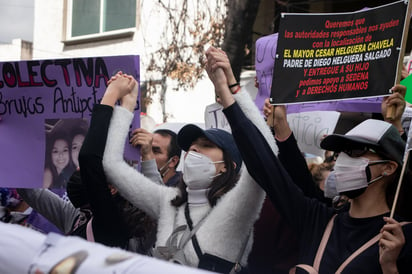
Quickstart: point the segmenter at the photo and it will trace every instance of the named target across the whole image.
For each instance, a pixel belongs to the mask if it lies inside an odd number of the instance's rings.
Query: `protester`
[[[182,264],[225,273],[229,273],[235,266],[245,265],[251,247],[253,235],[252,228],[260,210],[264,195],[260,187],[255,184],[248,175],[246,169],[241,169],[242,162],[232,138],[228,132],[217,129],[203,130],[194,125],[186,125],[178,132],[178,143],[183,150],[187,151],[184,163],[183,179],[177,188],[171,188],[156,184],[128,165],[123,158],[124,144],[133,115],[133,111],[137,98],[125,98],[132,103],[127,109],[123,107],[115,107],[109,130],[103,161],[104,170],[109,180],[120,192],[128,200],[158,220],[158,229],[155,256],[167,260],[177,261]],[[268,131],[268,138],[273,138]],[[261,121],[257,115],[257,122]]]
[[[297,260],[297,256],[298,244],[296,235],[287,222],[280,215],[277,209],[274,208],[270,200],[266,199],[264,203],[259,217],[254,226],[254,242],[252,250],[248,259],[248,266],[241,273],[288,273],[289,268],[295,264]],[[252,117],[257,116],[261,119],[259,112],[256,106],[251,100],[249,95],[245,92],[241,97],[237,97],[239,103],[243,107],[247,109],[246,113]],[[268,134],[272,135],[272,133],[264,123],[260,126],[267,130]],[[230,83],[235,83],[236,81],[233,74]],[[236,84],[232,89],[236,91],[240,87]],[[276,145],[273,136],[271,140],[271,145]],[[226,57],[226,64],[230,67],[229,61]],[[303,173],[308,175],[311,179],[310,173]],[[296,168],[295,174],[299,173]]]
[[[23,225],[27,225],[27,219],[32,211],[32,209],[20,196],[14,188],[0,188],[0,220],[1,222],[18,224]]]
[[[318,174],[315,178],[313,175],[307,164],[306,160],[298,146],[297,141],[287,121],[287,114],[285,106],[273,106],[270,104],[268,99],[266,99],[263,108],[263,112],[266,117],[272,114],[273,120],[273,131],[274,129],[276,143],[279,149],[278,158],[290,175],[296,185],[303,191],[306,196],[315,198],[331,206],[331,199],[324,196],[322,189],[323,185],[319,187],[316,181],[321,181],[327,177],[327,174]],[[327,173],[328,168],[324,167],[324,171]]]
[[[153,173],[156,176],[161,176],[155,181],[159,181],[163,183],[167,186],[176,186],[180,180],[182,173],[176,170],[180,160],[181,150],[177,142],[177,134],[171,130],[165,129],[159,129],[152,133],[142,128],[138,128],[133,131],[130,143],[135,146],[140,146],[141,158],[142,156],[141,169],[143,174]],[[154,171],[158,169],[158,172]]]
[[[149,254],[154,243],[156,224],[145,213],[134,207],[118,194],[115,188],[107,184],[102,165],[102,160],[108,127],[115,101],[111,100],[111,95],[118,89],[130,81],[127,77],[116,77],[112,78],[100,104],[96,104],[93,109],[90,129],[85,138],[79,154],[80,170],[73,173],[67,185],[67,192],[70,202],[64,201],[57,195],[47,189],[20,189],[19,192],[29,204],[53,223],[65,234],[79,236],[90,241],[95,241],[110,246],[115,246],[143,254]]]
[[[286,116],[286,106],[275,106],[271,105],[268,98],[264,102],[263,113],[267,119],[272,114],[276,142],[279,149],[278,158],[284,166],[293,180],[304,192],[306,196],[314,197],[330,205],[333,197],[337,195],[336,191],[331,189],[331,183],[327,187],[327,194],[324,193],[326,180],[336,160],[336,154],[332,152],[331,157],[326,157],[323,163],[313,165],[312,169],[306,165],[305,160],[300,151],[293,133],[289,126]],[[405,103],[404,96],[406,92],[406,87],[402,85],[395,85],[392,89],[392,94],[383,98],[381,105],[382,112],[381,115],[382,119],[392,124],[398,129],[405,141],[406,135],[403,130],[401,122],[402,114],[405,108]],[[388,117],[387,108],[393,107],[394,115]],[[312,176],[310,177],[308,171],[309,170]],[[315,183],[315,188],[312,187]]]
[[[12,224],[0,223],[0,262],[0,273],[71,273],[82,274],[97,273],[102,274],[106,273],[133,274],[137,273],[154,274],[160,273],[183,274],[200,274],[212,273],[201,270],[170,263],[122,250],[118,248],[109,247],[99,244],[86,241],[78,237],[69,236],[65,237],[57,234],[51,233],[47,235],[38,232],[24,227]]]
[[[405,200],[400,198],[395,218],[388,218],[392,204],[394,191],[401,168],[405,145],[396,128],[385,121],[367,120],[344,135],[333,134],[326,137],[321,143],[321,147],[328,150],[340,152],[335,165],[336,185],[339,194],[346,194],[351,200],[349,210],[336,214],[333,209],[314,199],[307,198],[297,187],[270,148],[271,147],[259,131],[266,130],[255,125],[245,116],[246,111],[235,100],[240,94],[233,96],[229,87],[228,75],[232,74],[230,67],[224,62],[223,53],[212,48],[207,51],[208,61],[207,66],[209,74],[224,108],[224,112],[231,126],[234,138],[239,147],[246,165],[251,174],[267,193],[274,205],[299,236],[299,262],[306,265],[301,267],[313,273],[333,273],[342,271],[346,273],[408,273],[412,266],[411,256],[412,248],[410,241],[412,234],[412,225],[408,224],[401,226],[400,220],[411,217],[406,210],[411,207],[404,204]],[[401,192],[401,196],[409,196],[411,178],[407,176],[403,184],[405,192]],[[363,244],[373,238],[372,245],[359,254],[355,253]],[[355,257],[346,263],[343,262],[352,255]],[[326,236],[321,245],[322,235]],[[299,266],[295,271],[301,273]],[[330,238],[326,231],[330,230]]]
[[[117,100],[123,98],[118,94],[122,94],[123,90],[129,91],[133,89],[138,89],[136,81],[130,76],[119,73],[111,79],[100,104],[96,104],[93,109],[91,122],[89,130],[79,154],[79,158],[81,178],[82,182],[85,186],[88,194],[88,201],[94,217],[86,224],[92,227],[94,240],[109,246],[116,246],[127,249],[136,251],[143,254],[147,254],[154,243],[155,223],[149,217],[136,207],[134,207],[117,192],[117,189],[108,184],[103,169],[102,161],[106,142],[107,133],[114,106]],[[135,240],[132,248],[130,239]],[[122,100],[122,104],[128,103],[128,100]]]
[[[74,194],[69,190],[77,188],[71,185],[76,185],[80,179],[80,174],[77,170],[70,178],[67,184],[68,193],[69,193],[68,197],[73,199],[69,201],[63,199],[57,194],[48,189],[43,188],[33,189],[26,189],[20,188],[16,190],[26,203],[28,203],[32,208],[38,212],[59,229],[60,232],[66,235],[72,234],[74,235],[81,236],[82,235],[74,233],[76,221],[87,218],[87,216],[91,216],[91,213],[89,209],[83,209],[84,203],[83,204],[84,198],[74,198],[78,196],[78,192],[73,191]],[[84,239],[86,237],[84,232]]]

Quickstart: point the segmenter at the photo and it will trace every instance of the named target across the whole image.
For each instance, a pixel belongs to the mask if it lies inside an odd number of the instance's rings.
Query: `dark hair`
[[[316,186],[320,187],[320,184],[326,179],[323,173],[326,171],[331,171],[333,167],[333,164],[327,163],[323,163],[319,164],[315,164],[311,165],[310,171],[312,174],[312,178]]]
[[[73,119],[73,125],[71,125],[70,134],[72,140],[77,135],[81,135],[86,136],[86,133],[87,135],[89,124],[88,126],[88,121],[84,119]]]
[[[57,131],[53,131],[46,136],[46,155],[45,159],[46,167],[51,171],[53,178],[52,184],[49,188],[66,188],[66,185],[70,177],[75,170],[75,166],[71,157],[71,141],[68,133],[64,130],[59,130]],[[60,174],[58,174],[57,170],[52,161],[52,156],[51,156],[54,145],[57,140],[63,140],[67,142],[69,150],[69,162],[67,166],[62,170]]]
[[[209,203],[212,207],[216,205],[217,200],[233,188],[236,184],[239,179],[240,175],[236,171],[233,160],[228,152],[223,151],[223,157],[224,163],[226,167],[226,171],[219,176],[215,177],[211,184],[210,188],[207,194],[207,196]],[[172,205],[178,207],[187,202],[187,196],[186,185],[183,180],[183,175],[180,181],[177,186],[181,193],[181,195],[176,196],[171,202]]]
[[[174,132],[170,130],[166,129],[159,129],[154,132],[156,134],[158,134],[164,137],[169,137],[170,135],[170,141],[169,145],[167,149],[168,155],[168,159],[172,158],[170,157],[177,156],[179,159],[179,160],[176,165],[176,168],[178,165],[180,160],[181,153],[181,149],[177,141],[177,134]]]
[[[117,192],[110,196],[115,206],[123,224],[125,225],[127,236],[129,239],[133,238],[138,241],[135,243],[135,248],[138,253],[146,255],[155,241],[156,222],[140,209],[134,206]],[[90,201],[89,196],[86,185],[82,181],[80,171],[75,171],[71,177],[67,187],[67,194],[72,204],[77,208],[88,206]]]
[[[148,233],[148,229],[152,229],[155,227],[156,223],[152,218],[148,217],[148,215],[144,212],[132,204],[127,200],[118,192],[112,196],[113,200],[120,212],[122,212],[122,217],[126,224],[128,228],[129,237],[143,236]]]
[[[156,232],[157,222],[150,217],[143,211],[133,205],[117,192],[112,197],[117,208],[126,227],[129,240],[132,239],[139,240],[135,243],[136,247],[134,247],[135,251],[143,255],[147,255],[154,243],[156,238]]]
[[[395,214],[405,219],[412,220],[412,213],[410,209],[412,206],[412,202],[410,198],[412,194],[412,174],[410,169],[406,168],[399,194],[396,206],[395,207]],[[402,166],[398,164],[398,166],[394,174],[392,174],[392,181],[387,184],[385,192],[386,202],[388,206],[392,209],[393,204],[396,191],[401,174]],[[382,160],[389,159],[396,162],[393,158],[386,153],[381,151],[377,150],[377,153]]]
[[[412,202],[410,198],[412,194],[412,174],[410,170],[406,169],[400,190],[395,210],[395,214],[408,220],[412,220],[412,211],[410,210],[412,207]],[[400,177],[401,171],[401,166],[398,166],[396,172],[393,176],[393,180],[387,185],[386,192],[386,200],[389,207],[392,208],[396,191]]]

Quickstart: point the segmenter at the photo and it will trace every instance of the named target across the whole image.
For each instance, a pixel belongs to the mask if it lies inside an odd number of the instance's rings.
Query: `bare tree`
[[[143,104],[151,103],[151,97],[159,91],[163,115],[163,121],[166,122],[168,118],[165,107],[165,97],[167,88],[166,81],[168,77],[177,81],[179,89],[189,89],[194,87],[203,74],[203,68],[202,61],[205,45],[210,44],[217,46],[222,45],[224,30],[224,22],[227,0],[220,0],[214,1],[214,9],[207,4],[211,1],[171,0],[159,0],[157,5],[167,13],[168,19],[162,34],[163,39],[160,48],[151,55],[150,61],[146,71],[153,73],[145,84],[146,94],[141,94],[147,99]]]
[[[259,6],[261,0],[228,0],[228,15],[226,19],[225,26],[226,31],[225,32],[222,48],[228,55],[233,70],[236,78],[239,81],[244,58],[250,48],[251,44],[252,32]]]

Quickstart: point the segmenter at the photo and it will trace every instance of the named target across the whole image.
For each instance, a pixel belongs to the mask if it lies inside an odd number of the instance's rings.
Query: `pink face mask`
[[[330,176],[336,176],[336,189],[338,193],[342,193],[355,190],[363,189],[368,187],[368,185],[382,178],[384,176],[379,176],[371,181],[371,174],[369,169],[369,165],[374,164],[385,163],[390,160],[384,160],[370,161],[369,159],[361,157],[356,157],[352,158],[345,153],[340,153],[338,157],[334,166],[334,170],[332,171]]]

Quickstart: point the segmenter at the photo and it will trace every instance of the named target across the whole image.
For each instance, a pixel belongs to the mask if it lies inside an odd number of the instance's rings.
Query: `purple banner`
[[[83,140],[94,104],[99,103],[107,87],[107,82],[113,74],[119,71],[132,75],[138,80],[140,76],[139,56],[113,56],[111,57],[98,57],[67,59],[41,60],[8,62],[0,62],[0,174],[2,187],[31,188],[43,187],[64,188],[64,183],[78,165],[77,156]],[[125,158],[136,162],[140,157],[138,150],[127,145],[125,153]],[[140,127],[140,105],[138,101],[132,128]]]
[[[256,42],[255,64],[256,74],[257,80],[259,85],[258,88],[258,92],[255,99],[255,102],[261,112],[262,112],[263,107],[265,99],[270,97],[274,67],[277,45],[278,37],[278,33],[273,34],[259,38]]]

